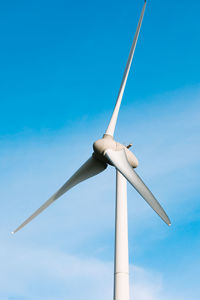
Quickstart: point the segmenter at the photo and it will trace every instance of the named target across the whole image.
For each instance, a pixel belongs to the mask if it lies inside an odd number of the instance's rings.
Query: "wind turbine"
[[[139,34],[146,6],[146,0],[145,0],[137,28],[131,48],[126,66],[119,91],[115,107],[106,131],[102,138],[94,142],[92,155],[69,179],[58,191],[54,194],[37,210],[16,229],[12,233],[14,234],[22,228],[71,188],[83,181],[98,174],[106,169],[108,165],[110,165],[116,168],[116,207],[115,230],[115,242],[114,295],[114,300],[129,300],[129,273],[128,250],[128,237],[127,214],[127,181],[131,184],[150,206],[161,218],[166,224],[171,225],[170,220],[164,210],[148,188],[134,170],[138,165],[138,161],[134,154],[129,149],[132,145],[125,146],[114,140],[114,133],[121,103],[126,83],[133,57]]]

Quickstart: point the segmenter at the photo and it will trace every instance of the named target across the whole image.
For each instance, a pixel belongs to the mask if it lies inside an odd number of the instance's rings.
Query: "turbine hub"
[[[124,149],[128,160],[130,164],[133,168],[136,168],[138,165],[138,161],[134,154],[125,146],[118,142],[116,142],[112,136],[107,134],[104,134],[103,138],[98,140],[94,142],[93,147],[95,155],[98,159],[109,164],[111,163],[106,159],[105,154],[106,150],[110,149],[114,151],[119,151],[123,149]]]

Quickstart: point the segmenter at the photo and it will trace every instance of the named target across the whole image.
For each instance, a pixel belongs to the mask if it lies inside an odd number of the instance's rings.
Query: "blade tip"
[[[15,233],[15,231],[12,231],[11,234],[14,235]]]

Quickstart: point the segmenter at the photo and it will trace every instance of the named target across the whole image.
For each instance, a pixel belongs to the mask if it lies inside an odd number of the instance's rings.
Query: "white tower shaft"
[[[128,246],[128,232],[127,209],[127,181],[123,175],[118,171],[116,169],[116,204],[115,237],[115,255],[114,278],[114,300],[130,300],[129,293],[129,269]]]

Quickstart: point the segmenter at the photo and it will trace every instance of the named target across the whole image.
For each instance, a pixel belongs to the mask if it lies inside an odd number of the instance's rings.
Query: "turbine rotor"
[[[163,221],[169,225],[171,224],[170,220],[164,210],[148,188],[134,170],[138,165],[138,161],[134,154],[129,149],[133,144],[126,146],[114,140],[113,138],[119,111],[125,87],[129,72],[138,38],[146,6],[146,1],[145,1],[140,18],[134,39],[131,48],[118,95],[115,107],[106,132],[102,138],[94,142],[93,146],[94,152],[90,158],[71,176],[59,190],[55,193],[38,209],[16,229],[13,233],[18,231],[31,221],[65,193],[75,186],[84,181],[102,172],[107,168],[107,164],[114,166],[129,182],[158,215],[163,219]]]

